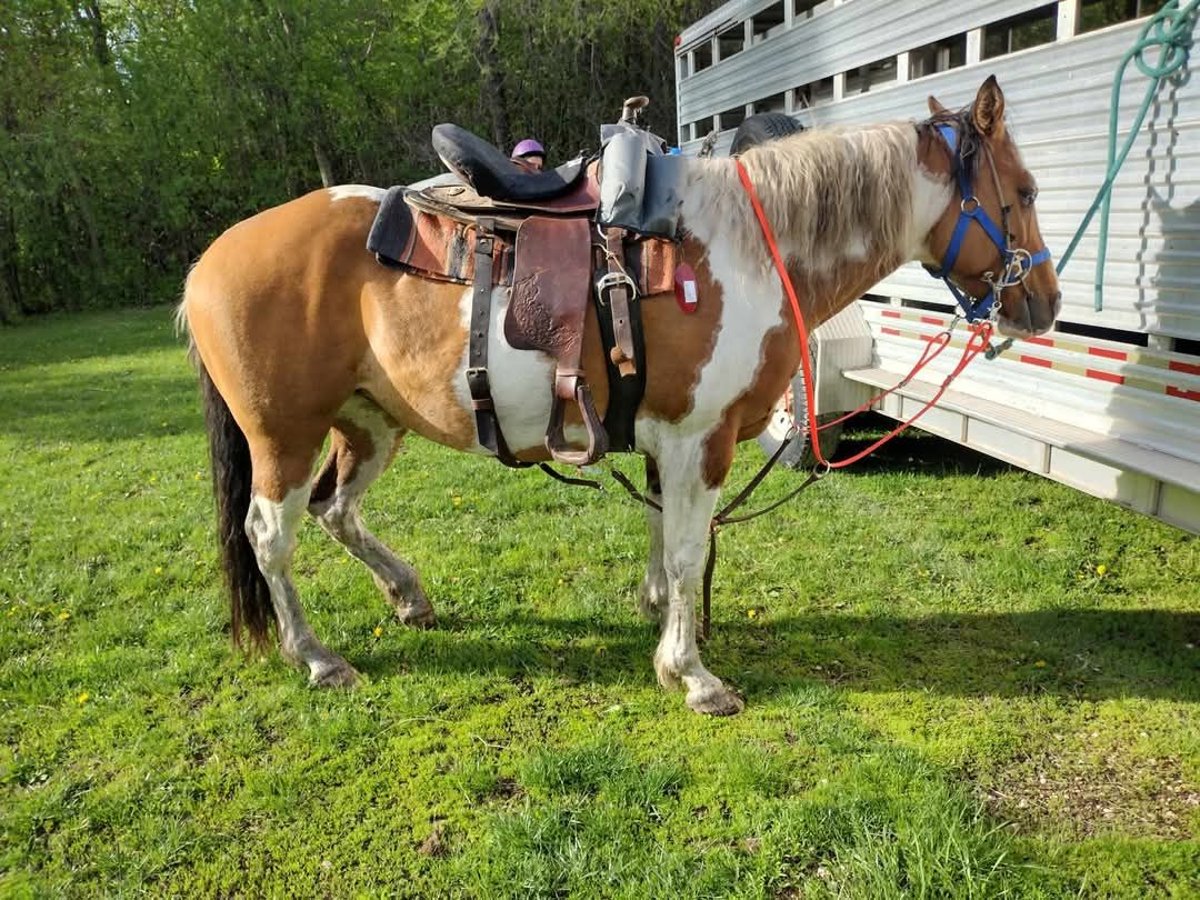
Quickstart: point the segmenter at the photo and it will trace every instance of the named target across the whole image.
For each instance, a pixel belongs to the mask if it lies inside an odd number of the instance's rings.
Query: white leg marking
[[[305,617],[290,572],[299,524],[302,519],[310,490],[306,486],[289,492],[281,503],[252,494],[245,530],[256,555],[259,567],[267,582],[279,629],[281,652],[289,661],[309,667],[310,683],[317,686],[347,686],[354,683],[358,674],[344,659],[328,650],[314,634]]]
[[[323,529],[370,569],[376,584],[392,605],[401,621],[414,626],[431,627],[436,621],[434,611],[423,590],[416,571],[411,565],[398,557],[363,525],[359,511],[362,496],[389,464],[397,432],[375,405],[365,398],[353,397],[339,412],[337,418],[348,420],[368,434],[371,445],[371,457],[360,462],[352,480],[338,485],[333,495],[323,502],[310,504],[309,509]]]
[[[661,448],[658,455],[663,491],[663,559],[668,593],[660,640],[653,660],[659,681],[665,687],[685,686],[687,693],[686,704],[695,711],[715,715],[731,715],[743,709],[743,701],[702,665],[696,641],[695,599],[700,590],[705,557],[708,526],[720,491],[704,487],[701,476],[702,440],[691,439],[673,442]]]
[[[646,573],[639,590],[639,609],[642,615],[651,621],[660,622],[668,600],[668,585],[663,556],[663,514],[659,511],[647,505],[645,509],[649,536],[649,555]],[[647,487],[645,495],[650,499],[662,505],[662,494]]]

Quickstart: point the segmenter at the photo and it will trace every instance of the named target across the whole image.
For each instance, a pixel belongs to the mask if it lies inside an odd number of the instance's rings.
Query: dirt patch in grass
[[[994,815],[1012,823],[1021,832],[1064,831],[1076,839],[1117,832],[1123,835],[1177,840],[1194,837],[1200,817],[1200,787],[1184,778],[1179,758],[1173,756],[1133,759],[1113,751],[1098,757],[1047,752],[1023,758],[999,775],[995,782],[981,789],[982,800]]]

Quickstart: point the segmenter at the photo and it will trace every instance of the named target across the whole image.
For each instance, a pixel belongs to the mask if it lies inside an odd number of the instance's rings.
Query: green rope
[[[1096,270],[1094,285],[1095,293],[1094,309],[1099,312],[1103,307],[1103,275],[1106,259],[1108,228],[1112,186],[1119,171],[1135,142],[1146,115],[1163,81],[1186,65],[1200,4],[1200,0],[1193,0],[1181,9],[1179,0],[1170,1],[1146,23],[1133,46],[1122,56],[1113,86],[1110,113],[1107,174],[1104,181],[1088,211],[1057,266],[1057,272],[1061,274],[1098,209],[1101,213]],[[1125,68],[1132,59],[1139,70],[1151,80],[1140,109],[1119,155],[1116,151],[1120,94]],[[1160,47],[1158,61],[1152,64],[1144,56],[1153,47]]]

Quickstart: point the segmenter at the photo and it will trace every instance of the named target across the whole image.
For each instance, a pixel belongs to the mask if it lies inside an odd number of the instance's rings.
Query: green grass
[[[418,567],[441,619],[439,631],[411,632],[392,620],[367,574],[310,524],[302,532],[295,573],[315,630],[369,678],[353,692],[316,692],[275,657],[249,661],[231,649],[213,544],[206,452],[194,380],[165,309],[41,320],[0,336],[0,896],[798,897],[1192,897],[1200,895],[1200,547],[1183,533],[928,437],[905,438],[856,470],[830,477],[775,514],[724,533],[706,662],[747,696],[747,711],[732,720],[701,719],[656,686],[650,661],[656,634],[633,610],[646,547],[641,512],[621,494],[574,489],[415,441],[367,498],[367,523]],[[750,446],[738,455],[738,484],[762,458]],[[765,487],[764,501],[795,483],[780,473]]]

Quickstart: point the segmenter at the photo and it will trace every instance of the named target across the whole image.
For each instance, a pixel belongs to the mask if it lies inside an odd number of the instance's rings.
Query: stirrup
[[[581,379],[576,386],[575,401],[579,408],[587,434],[587,448],[582,450],[570,449],[563,433],[566,400],[555,394],[549,426],[545,438],[545,445],[555,462],[579,467],[593,464],[605,455],[608,449],[608,436],[594,407],[589,386]]]

